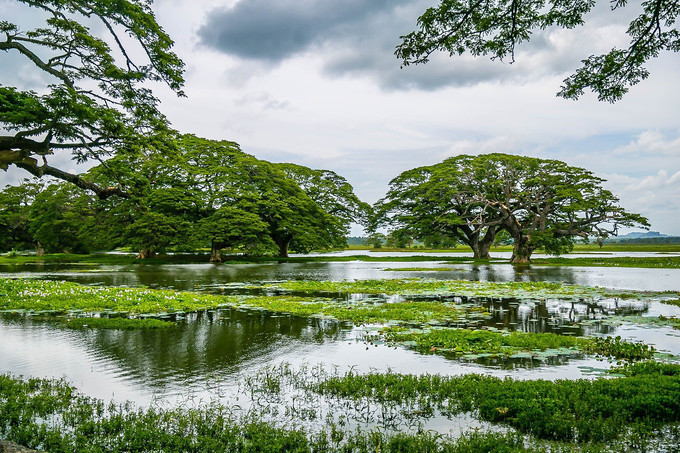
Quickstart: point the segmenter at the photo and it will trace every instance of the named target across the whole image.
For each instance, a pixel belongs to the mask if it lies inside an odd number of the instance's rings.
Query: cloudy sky
[[[575,30],[550,29],[534,36],[531,42],[519,47],[514,64],[478,58],[435,55],[429,64],[402,68],[393,53],[400,36],[412,30],[418,17],[434,0],[156,0],[154,7],[159,21],[176,42],[176,52],[186,61],[186,98],[177,98],[165,88],[157,90],[164,111],[178,130],[209,138],[234,140],[248,153],[274,162],[295,162],[312,167],[330,169],[346,177],[363,200],[373,203],[385,194],[389,180],[406,169],[438,162],[452,155],[500,152],[558,159],[589,169],[609,181],[605,185],[620,197],[623,207],[649,217],[653,230],[680,236],[680,88],[677,83],[680,66],[679,54],[664,54],[647,65],[652,74],[616,104],[600,103],[591,93],[574,102],[555,97],[562,81],[588,56],[627,45],[625,32],[628,21],[637,14],[634,5],[612,13],[605,1],[588,16],[588,25]],[[0,12],[7,13],[15,2],[0,0]],[[0,173],[0,183],[17,177]],[[29,75],[18,75],[22,83],[29,83]]]

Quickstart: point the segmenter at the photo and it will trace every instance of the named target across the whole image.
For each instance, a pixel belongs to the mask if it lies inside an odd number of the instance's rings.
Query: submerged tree
[[[444,51],[453,56],[468,52],[474,56],[490,55],[492,59],[514,59],[516,46],[530,39],[533,32],[551,27],[571,29],[584,24],[586,15],[596,4],[595,0],[578,0],[566,2],[559,0],[542,0],[526,2],[515,0],[472,1],[468,0],[442,0],[438,6],[427,9],[418,20],[418,30],[401,37],[402,41],[395,53],[404,65],[426,63],[434,51]],[[589,56],[575,73],[565,80],[558,95],[568,99],[578,99],[586,88],[598,94],[598,100],[613,102],[618,100],[634,85],[648,77],[649,73],[643,64],[663,51],[680,51],[680,33],[675,25],[680,11],[680,0],[649,0],[642,3],[642,11],[629,25],[627,32],[631,39],[627,49],[614,48],[607,54]],[[612,11],[627,6],[627,0],[614,0],[610,2]]]
[[[512,263],[527,263],[534,250],[541,248],[549,253],[558,254],[571,250],[575,240],[592,236],[604,238],[616,234],[620,226],[648,226],[647,219],[637,214],[629,213],[618,205],[618,198],[602,187],[603,180],[582,168],[570,166],[563,162],[502,154],[491,154],[476,156],[456,156],[436,165],[408,171],[393,180],[388,196],[381,201],[380,209],[388,223],[424,234],[430,231],[450,231],[473,248],[476,257],[485,257],[498,231],[505,230],[512,238],[514,245]],[[472,245],[471,240],[477,240],[478,250]]]
[[[18,7],[30,8],[36,18],[45,17],[44,23],[38,28],[27,30],[21,25],[0,19],[0,50],[23,57],[48,82],[39,92],[0,85],[0,167],[6,171],[11,164],[37,177],[50,176],[64,180],[91,191],[101,198],[117,195],[125,197],[129,195],[121,185],[100,186],[82,175],[67,172],[50,164],[52,157],[65,152],[78,162],[93,160],[101,162],[114,154],[138,152],[167,132],[167,121],[158,109],[158,101],[149,88],[149,82],[163,82],[181,96],[183,62],[170,50],[173,42],[156,21],[147,0],[107,0],[92,2],[81,0],[46,0],[40,1],[14,0]],[[107,34],[105,39],[95,36],[88,25],[98,24]]]

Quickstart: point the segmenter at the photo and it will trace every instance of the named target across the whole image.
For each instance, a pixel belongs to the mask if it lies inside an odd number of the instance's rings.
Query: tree
[[[582,168],[570,166],[563,162],[503,154],[490,154],[477,156],[457,156],[428,168],[412,170],[415,174],[430,175],[419,184],[403,186],[410,195],[402,196],[399,192],[401,177],[395,178],[382,209],[388,214],[392,213],[391,221],[422,233],[429,228],[457,231],[486,231],[482,242],[487,252],[494,240],[487,241],[488,234],[504,230],[511,236],[514,244],[511,263],[527,263],[536,248],[542,248],[549,253],[558,254],[570,251],[575,240],[594,236],[603,238],[616,234],[620,226],[648,226],[647,219],[637,214],[629,213],[619,206],[617,197],[602,187],[603,180]]]
[[[70,173],[48,164],[52,155],[68,151],[79,164],[88,160],[102,161],[115,154],[140,152],[155,140],[162,139],[167,130],[167,121],[158,109],[158,101],[149,88],[149,82],[163,82],[181,96],[183,63],[170,49],[174,43],[158,24],[146,0],[103,0],[95,2],[80,0],[16,0],[19,4],[32,9],[36,17],[47,17],[42,27],[24,31],[20,25],[0,19],[0,51],[17,53],[49,79],[48,85],[38,92],[0,85],[0,126],[3,130],[0,140],[0,168],[6,171],[11,164],[37,177],[50,176],[70,182],[103,198],[115,195],[126,197],[130,196],[121,185],[101,186],[78,174]],[[105,40],[93,34],[87,24],[98,22],[108,34]],[[132,57],[140,53],[144,58]]]
[[[596,5],[594,0],[563,1],[559,0],[539,0],[527,2],[516,0],[475,1],[469,0],[441,0],[440,6],[429,8],[418,20],[418,30],[401,37],[402,41],[395,53],[404,65],[426,63],[434,51],[446,51],[452,56],[470,52],[473,56],[490,55],[492,59],[514,59],[516,46],[530,39],[534,31],[552,27],[572,29],[585,23],[584,17]],[[592,55],[583,61],[583,66],[565,81],[557,96],[569,99],[578,99],[587,88],[597,94],[600,101],[616,102],[630,89],[650,74],[643,64],[663,51],[680,51],[680,33],[675,26],[680,10],[680,0],[649,0],[642,3],[642,12],[630,23],[627,32],[631,39],[627,49],[613,48],[609,53],[597,56]],[[627,0],[612,0],[611,10],[626,7]]]
[[[345,178],[330,170],[311,169],[305,166],[289,163],[276,165],[290,178],[317,204],[325,211],[339,220],[348,235],[351,222],[355,222],[367,227],[372,209],[370,205],[360,200],[356,195],[353,188]]]
[[[325,181],[323,190],[332,192],[331,188],[338,188],[338,193],[330,197],[317,193],[317,202],[309,196],[275,164],[260,160],[242,151],[235,142],[209,140],[190,135],[177,134],[172,141],[161,142],[158,149],[151,149],[140,155],[119,155],[105,162],[108,171],[100,172],[101,167],[93,170],[90,177],[104,185],[110,185],[110,170],[114,169],[118,175],[124,175],[129,191],[129,199],[118,202],[120,212],[124,212],[125,223],[140,226],[127,228],[121,236],[123,240],[144,247],[140,252],[140,257],[147,256],[155,250],[171,246],[193,248],[207,245],[211,247],[213,261],[221,261],[220,250],[225,247],[242,247],[275,250],[282,256],[286,256],[289,250],[306,252],[315,249],[326,249],[344,245],[350,204],[341,207],[341,203],[361,202],[353,199],[350,185],[348,198],[341,200],[341,196],[347,195],[343,178],[331,172],[334,182]],[[305,176],[301,176],[311,194],[316,186]],[[301,173],[317,174],[315,170],[298,167]],[[157,228],[152,225],[155,219],[168,228]],[[323,209],[339,209],[334,216]],[[261,234],[265,226],[266,234]]]
[[[222,263],[221,250],[228,247],[232,248],[240,246],[254,246],[264,242],[268,232],[268,225],[260,219],[257,214],[234,206],[222,206],[209,216],[201,220],[197,229],[197,235],[210,241],[211,251],[210,263]]]
[[[94,229],[96,212],[94,207],[92,198],[82,190],[71,184],[62,183],[48,185],[37,194],[31,205],[31,217],[29,228],[38,253],[88,253],[96,243],[96,235],[92,234]]]
[[[36,197],[44,187],[42,183],[25,179],[20,185],[16,186],[7,185],[0,193],[0,251],[4,251],[14,249],[23,249],[34,246],[33,236],[29,230],[31,222],[31,207]]]
[[[471,247],[475,259],[490,259],[489,251],[500,225],[500,218],[495,218],[476,194],[484,190],[479,187],[482,181],[477,179],[469,170],[471,157],[461,156],[432,166],[427,166],[405,171],[390,182],[390,188],[386,196],[376,204],[376,213],[380,225],[387,225],[423,241],[431,241],[433,237],[447,238],[451,241],[459,241]]]

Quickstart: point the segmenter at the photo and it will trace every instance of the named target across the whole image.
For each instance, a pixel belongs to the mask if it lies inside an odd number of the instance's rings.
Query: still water
[[[362,340],[372,326],[356,328],[350,324],[237,310],[220,310],[192,314],[175,329],[160,331],[65,330],[50,324],[35,322],[28,317],[0,317],[0,371],[28,376],[65,378],[86,394],[106,399],[131,400],[141,404],[186,405],[216,400],[232,403],[241,380],[264,367],[287,363],[298,366],[319,364],[342,373],[351,370],[363,372],[392,370],[396,372],[458,374],[471,372],[519,378],[576,378],[589,376],[587,367],[606,368],[609,364],[578,356],[540,363],[531,360],[488,364],[448,359],[439,355],[423,355],[402,347],[369,344]],[[293,280],[331,280],[405,278],[415,277],[496,281],[548,281],[623,289],[680,290],[680,269],[658,269],[546,267],[515,268],[506,264],[481,265],[437,262],[434,256],[432,262],[406,263],[357,261],[322,263],[235,265],[193,264],[189,265],[71,266],[56,265],[0,267],[0,276],[28,276],[72,281],[90,285],[123,286],[144,286],[215,292],[220,292],[229,283]],[[680,356],[679,331],[668,328],[645,328],[630,324],[581,327],[579,321],[612,315],[640,314],[652,316],[680,315],[680,309],[656,303],[605,301],[595,304],[563,304],[555,302],[480,301],[494,314],[488,325],[527,331],[562,331],[572,328],[574,334],[616,335],[653,344],[659,349]],[[406,271],[399,268],[448,268],[434,271]]]

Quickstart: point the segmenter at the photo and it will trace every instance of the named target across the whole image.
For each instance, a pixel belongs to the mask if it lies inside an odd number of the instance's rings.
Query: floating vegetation
[[[584,338],[546,333],[505,332],[485,330],[473,330],[446,328],[415,330],[398,327],[387,328],[382,331],[388,342],[411,346],[422,352],[439,353],[463,356],[469,358],[479,358],[479,354],[487,354],[541,359],[548,356],[561,355],[571,355],[578,352],[593,354],[625,360],[642,360],[652,358],[656,350],[652,346],[624,341],[619,337],[594,337]]]
[[[680,299],[663,299],[665,300],[661,300],[661,301],[663,304],[672,305],[680,307]]]
[[[172,328],[177,326],[176,323],[162,320],[147,318],[143,319],[137,318],[126,318],[118,317],[114,318],[98,317],[89,317],[85,318],[73,318],[63,319],[61,324],[70,329],[81,329],[90,328],[116,330],[150,330]]]
[[[144,288],[116,288],[85,286],[74,283],[27,279],[0,279],[0,310],[26,309],[36,311],[57,310],[66,312],[75,310],[98,311],[110,310],[131,313],[162,313],[182,311],[194,311],[218,307],[233,300],[230,297]]]
[[[410,301],[388,302],[381,300],[340,301],[329,299],[280,296],[269,296],[265,297],[248,297],[240,300],[240,306],[250,308],[259,308],[278,313],[287,313],[298,316],[311,317],[329,317],[344,321],[350,321],[358,324],[399,322],[418,323],[432,322],[442,323],[454,321],[466,312],[473,311],[480,311],[473,308],[464,309],[449,302],[433,301]]]
[[[364,280],[335,282],[331,281],[290,281],[257,285],[250,285],[250,288],[260,288],[287,291],[298,293],[344,293],[369,294],[430,295],[451,295],[473,297],[487,297],[541,300],[551,299],[574,300],[596,300],[604,298],[637,299],[657,297],[661,294],[637,291],[615,291],[604,288],[580,286],[546,282],[486,282],[462,280],[395,279],[386,280]]]
[[[404,268],[385,268],[381,271],[394,272],[443,272],[452,271],[456,269],[449,267],[430,267],[432,268],[424,267],[406,267]]]

